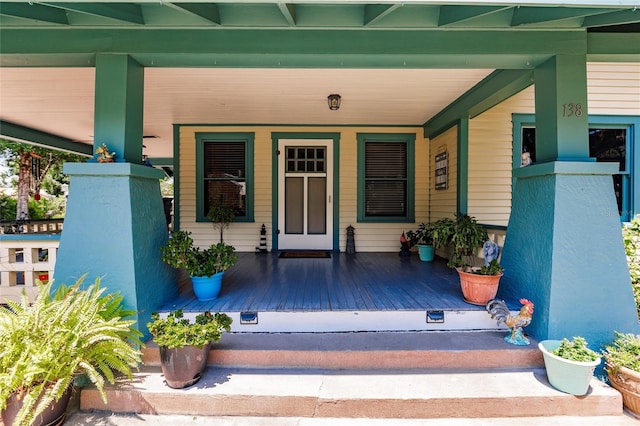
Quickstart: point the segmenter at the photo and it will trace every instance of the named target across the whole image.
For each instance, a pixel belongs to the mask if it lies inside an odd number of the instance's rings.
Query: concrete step
[[[347,333],[225,333],[222,340],[214,345],[209,355],[208,365],[218,367],[350,369],[375,370],[380,369],[407,369],[484,370],[526,368],[544,368],[542,353],[537,348],[537,342],[533,340],[529,346],[515,346],[504,342],[505,331],[463,332],[369,332]],[[149,341],[143,353],[145,366],[160,366],[158,346]]]
[[[135,413],[159,415],[221,416],[328,418],[411,419],[522,417],[540,417],[555,416],[621,416],[623,412],[621,395],[614,389],[594,378],[587,396],[578,397],[557,391],[549,385],[544,369],[440,372],[425,370],[345,370],[220,368],[208,367],[199,382],[189,388],[178,390],[166,387],[159,367],[146,367],[132,379],[107,388],[108,404],[103,403],[98,392],[91,388],[83,389],[80,396],[80,411],[98,410],[119,413]]]

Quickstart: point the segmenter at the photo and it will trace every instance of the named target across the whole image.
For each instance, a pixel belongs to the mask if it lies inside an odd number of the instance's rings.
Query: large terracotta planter
[[[48,407],[41,415],[37,416],[31,426],[55,426],[62,425],[65,419],[67,409],[73,389],[74,388],[70,386],[64,393],[60,399],[51,403]],[[13,425],[15,419],[23,404],[23,399],[16,394],[13,394],[7,401],[7,406],[0,414],[3,424],[7,426]]]
[[[615,373],[608,372],[609,380],[612,386],[622,394],[624,406],[630,411],[636,414],[640,415],[640,373],[621,366]]]
[[[563,392],[575,395],[585,395],[588,391],[595,368],[600,364],[602,358],[589,362],[581,362],[569,360],[558,356],[550,352],[560,347],[561,340],[545,340],[540,342],[538,346],[543,355],[544,362],[548,380],[553,387]]]
[[[198,382],[206,366],[210,345],[208,344],[201,348],[194,346],[187,346],[169,349],[163,346],[159,346],[160,354],[161,368],[166,382],[169,387],[179,389],[190,386]]]
[[[495,298],[498,290],[499,283],[502,273],[498,275],[481,275],[462,271],[460,268],[457,268],[460,280],[461,288],[463,295],[465,301],[470,304],[486,306],[489,301]]]

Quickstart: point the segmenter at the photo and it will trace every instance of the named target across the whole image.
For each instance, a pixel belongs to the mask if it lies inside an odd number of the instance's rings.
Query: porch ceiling
[[[434,0],[376,1],[299,0],[289,3],[273,0],[229,1],[176,0],[35,2],[26,0],[0,1],[0,120],[29,128],[85,145],[93,143],[95,53],[128,53],[145,67],[144,153],[152,158],[173,156],[173,124],[363,125],[423,125],[495,69],[530,69],[553,54],[586,52],[585,30],[594,31],[615,26],[629,32],[628,26],[640,24],[640,11],[635,11],[636,0],[556,2],[548,0],[532,0],[523,5],[503,0],[438,2]],[[337,111],[328,110],[326,98],[331,92],[342,95],[342,107]]]

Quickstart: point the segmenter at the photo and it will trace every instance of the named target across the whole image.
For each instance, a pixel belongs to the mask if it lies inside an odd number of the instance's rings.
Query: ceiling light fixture
[[[341,96],[338,94],[330,94],[328,97],[328,105],[330,110],[338,110],[340,106],[341,102]]]

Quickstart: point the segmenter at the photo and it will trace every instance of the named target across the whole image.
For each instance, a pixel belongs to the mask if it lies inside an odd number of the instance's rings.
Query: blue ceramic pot
[[[224,271],[210,276],[192,276],[191,279],[195,295],[199,301],[207,301],[216,299],[220,293]]]

